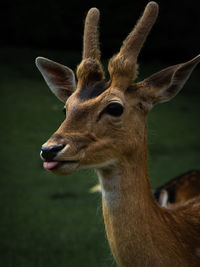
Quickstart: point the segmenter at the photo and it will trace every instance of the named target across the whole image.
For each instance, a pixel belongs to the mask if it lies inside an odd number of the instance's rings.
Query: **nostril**
[[[45,151],[57,152],[64,148],[65,145],[61,144],[60,145],[56,145],[50,146],[46,147],[48,146],[42,146],[42,149],[40,150]]]
[[[59,151],[60,151],[66,146],[63,144],[59,145],[47,146],[42,146],[41,148],[41,152],[40,154],[42,158],[43,159],[47,161],[52,161]]]

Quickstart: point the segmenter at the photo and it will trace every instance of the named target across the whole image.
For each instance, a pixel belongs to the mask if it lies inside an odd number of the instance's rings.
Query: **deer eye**
[[[104,113],[106,113],[112,116],[117,117],[121,116],[123,112],[124,108],[121,104],[116,102],[117,103],[112,103],[107,106],[104,110]]]

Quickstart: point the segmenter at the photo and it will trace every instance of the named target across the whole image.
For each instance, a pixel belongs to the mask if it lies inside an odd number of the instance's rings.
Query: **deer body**
[[[187,62],[169,67],[137,83],[132,83],[137,74],[137,57],[148,34],[157,17],[158,5],[154,2],[149,2],[140,20],[124,42],[118,54],[110,59],[108,67],[110,78],[108,82],[104,82],[104,75],[100,61],[100,53],[97,40],[98,34],[97,28],[99,16],[99,11],[93,7],[88,13],[85,24],[83,58],[76,72],[78,83],[75,82],[75,76],[72,70],[60,64],[44,58],[37,58],[36,63],[44,78],[53,93],[66,105],[66,118],[58,129],[42,147],[41,156],[44,162],[44,168],[58,174],[67,174],[82,168],[96,168],[102,188],[104,220],[109,243],[114,257],[119,266],[127,267],[136,266],[200,266],[199,250],[200,246],[200,203],[198,199],[185,205],[172,209],[164,209],[158,205],[152,194],[149,183],[147,165],[146,120],[148,113],[155,104],[170,100],[181,90],[194,68],[200,60],[200,55]]]
[[[199,266],[200,260],[198,253],[198,247],[200,246],[199,229],[190,224],[186,219],[191,213],[190,209],[181,209],[176,211],[162,208],[155,200],[150,188],[148,176],[146,150],[139,165],[135,158],[126,158],[127,162],[120,163],[120,166],[111,166],[99,171],[100,182],[102,186],[103,202],[103,209],[104,219],[107,235],[111,248],[113,254],[119,266]],[[199,223],[200,212],[198,211],[193,217],[194,222]],[[118,181],[118,184],[112,183],[111,179]],[[122,174],[116,180],[116,173]],[[116,196],[113,199],[113,191]],[[190,243],[187,241],[194,240]]]
[[[192,170],[177,177],[169,181],[165,184],[157,188],[156,189],[154,193],[155,198],[156,198],[161,206],[166,207],[167,205],[171,205],[179,203],[183,203],[191,199],[200,195],[200,171],[198,170]]]

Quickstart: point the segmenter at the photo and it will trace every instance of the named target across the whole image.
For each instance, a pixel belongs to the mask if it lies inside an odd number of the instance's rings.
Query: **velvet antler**
[[[98,26],[100,11],[96,8],[91,8],[88,13],[86,17],[84,30],[83,45],[83,57],[82,61],[78,67],[77,70],[78,83],[78,87],[87,87],[87,86],[104,79],[104,74],[100,61],[100,53],[98,35],[99,35],[98,30]]]
[[[131,82],[131,81],[135,79],[137,75],[137,58],[144,43],[152,27],[156,20],[158,13],[158,4],[155,2],[149,2],[146,7],[142,16],[134,28],[125,40],[118,54],[114,55],[110,60],[108,68],[111,78],[112,82],[117,85],[121,85],[128,86]]]

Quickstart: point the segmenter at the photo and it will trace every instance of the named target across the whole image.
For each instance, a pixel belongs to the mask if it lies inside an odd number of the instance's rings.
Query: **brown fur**
[[[67,174],[82,168],[93,168],[97,170],[102,188],[104,220],[108,239],[113,255],[118,265],[127,267],[134,266],[191,266],[195,267],[200,266],[199,250],[200,246],[200,203],[198,199],[180,207],[165,209],[159,206],[152,193],[149,183],[147,164],[146,123],[147,115],[152,106],[160,102],[169,100],[177,94],[183,86],[195,66],[200,60],[199,56],[192,60],[166,69],[138,83],[131,85],[130,75],[127,73],[126,66],[120,66],[116,69],[124,70],[119,77],[115,75],[115,64],[112,65],[113,70],[108,88],[92,98],[80,98],[80,90],[87,90],[91,86],[89,81],[82,86],[82,82],[78,81],[78,86],[76,91],[72,93],[70,97],[62,97],[62,101],[65,101],[66,109],[66,118],[58,129],[42,147],[47,147],[55,145],[62,145],[62,150],[52,159],[60,164],[51,170],[56,173]],[[144,15],[141,20],[140,30],[129,37],[137,40],[137,47],[141,47],[149,30],[149,25],[146,29],[149,20],[143,19],[150,16]],[[123,48],[118,55],[131,58],[136,53],[133,46],[129,47],[129,40],[127,48],[125,42]],[[146,8],[153,18],[150,24],[154,21],[157,15],[157,4],[151,1]],[[116,116],[107,112],[110,103],[121,108],[123,112]],[[45,78],[50,75],[39,57],[36,63]],[[51,90],[57,95],[62,89],[56,84],[50,84]],[[81,81],[90,76],[81,70]],[[132,71],[128,68],[133,74],[136,62],[134,62]],[[141,39],[140,32],[146,32]],[[91,84],[95,87],[95,78]],[[72,76],[71,70],[67,75]],[[119,65],[124,63],[119,61]]]
[[[104,79],[104,75],[101,64],[97,61],[92,59],[86,59],[81,62],[81,63],[77,68],[77,72],[76,72],[78,80],[78,87],[82,89],[84,87],[89,87],[96,83],[96,82],[101,81]]]
[[[196,170],[194,170],[183,174],[169,181],[165,184],[163,186],[159,187],[155,190],[154,195],[158,201],[163,190],[165,190],[167,195],[168,195],[168,204],[181,203],[185,202],[199,195],[200,195],[200,171]]]

